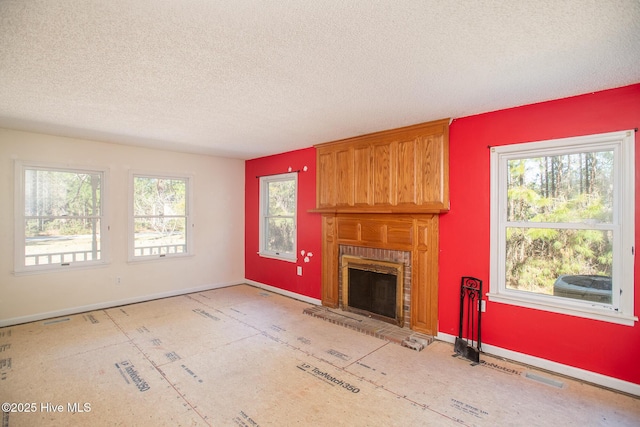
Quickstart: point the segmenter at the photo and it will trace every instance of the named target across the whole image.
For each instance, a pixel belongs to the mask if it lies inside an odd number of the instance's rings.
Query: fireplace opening
[[[403,271],[404,265],[399,263],[361,258],[344,255],[342,259],[343,299],[342,297],[343,309],[398,325],[403,327]]]
[[[390,274],[367,271],[356,268],[349,268],[349,281],[348,304],[351,307],[379,314],[386,317],[395,318],[396,312],[396,277]]]

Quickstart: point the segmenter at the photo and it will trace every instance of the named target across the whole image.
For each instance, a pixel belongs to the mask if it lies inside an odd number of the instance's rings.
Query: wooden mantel
[[[323,244],[322,249],[322,304],[331,307],[338,307],[338,292],[339,244],[408,251],[412,258],[411,329],[433,335],[437,333],[438,265],[438,214],[449,209],[448,162],[448,130],[449,120],[445,119],[323,144],[317,145],[317,171],[316,212],[322,213]]]

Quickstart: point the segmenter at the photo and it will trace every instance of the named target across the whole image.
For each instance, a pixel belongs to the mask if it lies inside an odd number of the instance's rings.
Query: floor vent
[[[70,320],[70,318],[61,318],[57,319],[54,319],[49,321],[43,322],[43,325],[49,325],[58,323],[65,322]]]
[[[531,379],[538,382],[553,386],[559,388],[563,388],[564,384],[563,382],[533,374],[528,372],[524,374],[526,378]]]

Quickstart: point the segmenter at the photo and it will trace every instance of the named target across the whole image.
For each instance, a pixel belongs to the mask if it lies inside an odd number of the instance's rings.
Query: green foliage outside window
[[[506,288],[546,294],[552,294],[554,281],[561,275],[592,275],[611,276],[613,257],[613,232],[607,226],[613,222],[613,151],[599,151],[510,160],[508,161],[506,259]]]
[[[295,242],[295,226],[296,192],[296,184],[294,179],[267,182],[267,198],[266,229],[265,243],[267,251],[283,254],[293,254]]]
[[[100,219],[102,215],[102,174],[98,172],[88,172],[28,167],[24,169],[24,235],[25,239],[24,252],[24,266],[44,265],[99,260],[101,256],[100,251]]]
[[[134,248],[135,256],[155,255],[186,252],[187,202],[187,180],[179,178],[170,178],[135,176],[134,181],[133,211],[134,215]]]
[[[25,169],[25,217],[27,221],[26,236],[67,235],[90,233],[93,225],[91,217],[101,216],[101,188],[100,175],[96,173],[84,173],[50,170]]]

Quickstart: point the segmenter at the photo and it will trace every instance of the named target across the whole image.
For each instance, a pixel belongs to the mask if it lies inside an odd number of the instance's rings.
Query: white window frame
[[[490,301],[632,326],[638,319],[634,314],[634,260],[635,226],[634,222],[635,206],[635,158],[634,154],[635,134],[634,130],[628,130],[593,135],[500,146],[491,148],[491,243],[490,290],[487,295]],[[521,158],[558,155],[578,150],[593,151],[604,149],[614,151],[614,167],[613,222],[609,229],[613,231],[614,245],[612,304],[604,304],[510,289],[506,288],[506,240],[507,216],[507,161]],[[594,224],[585,224],[585,228],[594,229]]]
[[[185,257],[193,256],[194,227],[193,200],[192,196],[194,181],[193,176],[188,174],[163,173],[129,170],[129,199],[128,250],[128,261],[133,263]],[[186,200],[185,207],[186,211],[185,234],[186,243],[184,253],[174,253],[143,255],[135,255],[135,217],[134,213],[135,181],[136,177],[148,178],[186,180],[186,185],[185,194]]]
[[[297,262],[297,217],[298,183],[298,172],[287,173],[260,177],[260,194],[259,245],[259,250],[258,255],[268,258],[272,258],[292,262]],[[268,184],[272,182],[293,180],[295,183],[295,211],[293,217],[294,226],[293,245],[293,253],[282,253],[267,250],[266,245],[266,233],[268,217],[265,215],[268,211]]]
[[[109,263],[109,234],[110,226],[107,219],[108,169],[100,168],[60,164],[40,162],[33,162],[16,160],[14,166],[15,170],[14,193],[15,230],[14,261],[14,274],[18,275],[38,273],[46,273],[104,266]],[[97,217],[100,224],[99,230],[100,240],[100,259],[88,261],[75,261],[27,266],[25,260],[26,239],[25,226],[25,200],[26,196],[25,179],[25,172],[28,169],[44,170],[71,173],[88,173],[100,175],[100,213]]]

